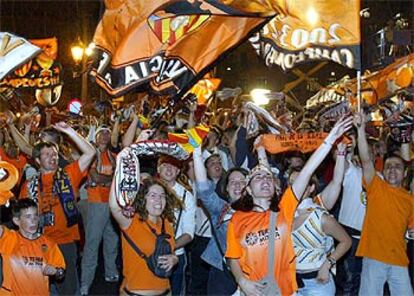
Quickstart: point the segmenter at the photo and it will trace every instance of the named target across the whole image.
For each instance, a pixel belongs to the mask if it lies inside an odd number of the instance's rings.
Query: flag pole
[[[357,72],[357,111],[360,112],[361,112],[361,72],[359,69]]]

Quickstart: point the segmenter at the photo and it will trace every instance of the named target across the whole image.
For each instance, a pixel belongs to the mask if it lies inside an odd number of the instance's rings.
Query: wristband
[[[347,152],[345,151],[339,151],[335,154],[338,156],[346,156]]]

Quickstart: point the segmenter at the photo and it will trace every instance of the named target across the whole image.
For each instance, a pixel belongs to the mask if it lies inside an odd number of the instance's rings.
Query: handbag
[[[155,248],[153,253],[148,256],[143,253],[127,234],[125,231],[121,231],[127,241],[133,249],[138,255],[140,257],[145,260],[146,264],[153,274],[160,278],[169,278],[171,275],[173,270],[171,269],[168,271],[158,265],[158,259],[160,256],[172,254],[171,246],[167,239],[171,237],[170,235],[165,233],[164,219],[162,219],[162,229],[160,234],[157,234],[155,229],[153,229],[147,222],[146,224],[150,229],[152,233],[156,236]]]

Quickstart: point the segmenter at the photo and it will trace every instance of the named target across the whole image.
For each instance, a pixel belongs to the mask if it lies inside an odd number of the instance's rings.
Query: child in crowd
[[[64,272],[65,264],[63,256],[56,244],[45,236],[38,232],[39,224],[39,220],[38,206],[33,200],[25,198],[17,201],[12,207],[13,223],[19,227],[18,231],[10,230],[0,225],[0,253],[3,258],[3,282],[0,294],[11,295],[49,295],[49,276],[60,278],[64,276]]]

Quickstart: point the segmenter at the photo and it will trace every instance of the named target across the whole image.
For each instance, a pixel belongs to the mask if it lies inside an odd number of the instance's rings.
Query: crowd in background
[[[393,295],[413,295],[413,286],[414,192],[411,139],[400,144],[394,140],[385,126],[375,128],[380,131],[374,136],[366,132],[373,129],[363,112],[355,112],[319,126],[295,122],[288,114],[284,119],[288,132],[310,133],[324,130],[328,134],[316,149],[306,155],[297,151],[274,154],[268,153],[261,135],[270,133],[266,124],[261,124],[256,133],[251,134],[251,113],[240,103],[235,103],[232,109],[201,112],[196,103],[189,103],[179,115],[145,101],[117,113],[108,107],[99,113],[63,117],[52,110],[37,107],[19,117],[8,111],[0,137],[0,159],[14,165],[19,173],[18,183],[13,189],[14,198],[2,207],[0,247],[2,258],[2,292],[17,295],[88,295],[95,277],[100,246],[103,250],[105,282],[120,282],[120,295],[293,295],[380,295],[387,292]],[[167,154],[141,155],[135,177],[139,184],[130,209],[123,205],[116,187],[131,144],[152,141],[167,141],[169,133],[178,133],[201,124],[208,126],[210,130],[201,143],[193,143],[193,152],[188,160],[179,160]],[[168,277],[157,276],[133,245],[134,244],[147,256],[153,254],[160,233],[165,233],[171,252],[156,259],[155,265],[169,273]],[[281,120],[282,110],[270,111],[275,119]]]

